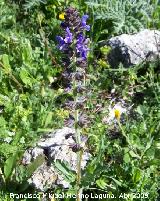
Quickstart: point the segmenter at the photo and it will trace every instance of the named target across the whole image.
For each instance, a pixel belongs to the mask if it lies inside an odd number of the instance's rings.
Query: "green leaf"
[[[4,174],[6,179],[8,179],[12,173],[13,170],[16,164],[16,162],[18,154],[16,153],[14,154],[5,161],[4,170]]]
[[[130,161],[130,155],[127,153],[125,153],[123,159],[125,163],[129,163]]]
[[[131,157],[140,159],[141,157],[137,154],[136,154],[131,150],[130,149],[129,153]]]
[[[29,40],[26,39],[25,42],[24,46],[22,48],[22,60],[25,62],[23,63],[30,64],[32,60],[32,48]]]
[[[27,70],[23,68],[23,69],[20,70],[20,77],[23,82],[25,85],[30,85],[28,86],[32,87],[33,78],[31,78],[31,76]]]
[[[156,148],[160,150],[160,142],[156,142],[156,144],[155,142]]]
[[[11,74],[11,67],[9,63],[9,59],[7,54],[3,54],[2,56],[2,60],[4,67],[5,73],[9,74],[10,72]]]
[[[152,159],[154,160],[150,160],[148,163],[148,165],[155,165],[160,166],[160,159]]]
[[[17,131],[15,135],[13,140],[12,145],[16,145],[15,146],[18,144],[19,144],[20,139],[22,135],[22,132],[18,131]]]
[[[135,170],[134,168],[133,175],[133,180],[136,184],[139,180],[140,182],[141,176],[141,170],[137,168]]]
[[[7,123],[5,119],[2,117],[0,117],[0,127],[5,127]]]
[[[65,177],[63,178],[67,180],[66,181],[70,182],[74,182],[76,178],[74,170],[73,172],[69,164],[61,161],[62,160],[56,160],[55,164],[54,164],[57,169],[61,172],[62,172],[63,176]]]
[[[47,115],[45,122],[44,127],[45,128],[50,124],[52,120],[53,114],[52,112],[49,112]]]
[[[123,186],[122,182],[121,182],[116,179],[111,177],[111,178],[117,185],[122,187]]]
[[[5,155],[3,156],[8,157],[8,155],[12,154],[16,154],[15,153],[17,149],[17,146],[14,146],[10,144],[6,143],[2,143],[1,145],[0,143],[0,155]]]
[[[145,155],[151,160],[155,158],[155,148],[153,148],[155,147],[151,148],[147,150]]]
[[[99,178],[101,179],[96,180],[96,184],[101,188],[104,189],[105,188],[107,184],[105,180],[107,179]]]
[[[147,143],[145,147],[145,149],[143,153],[144,155],[144,153],[149,151],[149,148],[150,150],[153,143],[153,136]]]
[[[36,169],[42,165],[45,161],[45,156],[44,155],[41,155],[37,156],[35,160],[30,164],[27,166],[26,172],[27,178],[31,177],[31,176]]]
[[[140,104],[137,108],[137,111],[142,117],[145,112],[145,108],[141,105]]]

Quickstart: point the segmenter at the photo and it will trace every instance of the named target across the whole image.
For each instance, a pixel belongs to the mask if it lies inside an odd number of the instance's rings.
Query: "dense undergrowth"
[[[96,196],[106,192],[110,195],[114,194],[116,198],[110,198],[106,200],[123,200],[125,198],[119,196],[123,193],[133,195],[125,200],[141,200],[155,201],[160,199],[160,168],[160,65],[159,60],[151,62],[145,61],[141,64],[127,69],[121,65],[113,70],[106,61],[106,55],[109,51],[108,47],[99,48],[99,43],[113,36],[123,33],[134,33],[143,28],[160,29],[160,6],[156,0],[150,1],[138,0],[134,1],[130,0],[121,1],[95,0],[89,1],[81,0],[77,1],[73,0],[64,1],[60,0],[36,0],[32,1],[18,0],[0,0],[0,106],[0,187],[1,195],[0,200],[16,200],[9,197],[9,193],[17,193],[36,192],[25,183],[31,175],[34,168],[24,167],[21,161],[23,153],[27,148],[32,147],[34,143],[47,132],[64,126],[65,119],[70,113],[62,106],[68,97],[64,92],[62,74],[64,70],[60,52],[57,48],[56,36],[63,34],[60,27],[61,21],[58,16],[70,5],[76,8],[82,16],[86,12],[89,16],[88,22],[91,28],[86,34],[90,39],[90,50],[88,54],[87,80],[86,84],[90,91],[85,108],[91,124],[82,129],[82,133],[88,137],[87,145],[92,157],[82,175],[80,186],[86,194],[92,193]],[[122,103],[123,114],[117,113],[117,121],[108,118],[111,108],[118,103]],[[51,192],[63,193],[63,189],[50,189]],[[64,199],[58,198],[54,200],[73,200],[68,198]],[[74,194],[75,180],[72,193]]]

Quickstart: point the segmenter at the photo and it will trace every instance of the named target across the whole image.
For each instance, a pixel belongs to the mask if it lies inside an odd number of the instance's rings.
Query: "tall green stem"
[[[79,195],[83,192],[80,191],[82,191],[80,187],[81,179],[81,168],[82,154],[83,154],[82,150],[81,150],[77,152],[77,172],[76,187],[76,196],[77,194],[76,199],[77,201],[81,201],[81,196]],[[76,142],[79,146],[81,143],[81,135],[80,131],[78,127],[79,111],[77,108],[75,111],[75,126],[76,138]],[[75,80],[74,81],[74,86],[77,86],[77,84]],[[75,104],[77,99],[77,94],[75,98]]]
[[[132,149],[134,149],[133,145],[130,140],[128,136],[126,134],[120,122],[120,120],[118,120],[118,123],[120,130],[121,128],[122,134],[126,139],[127,143],[129,144]]]
[[[84,151],[80,150],[77,155],[77,190],[76,194],[77,194],[76,200],[79,201],[81,201],[82,188],[80,187],[81,179],[81,164],[83,152]]]

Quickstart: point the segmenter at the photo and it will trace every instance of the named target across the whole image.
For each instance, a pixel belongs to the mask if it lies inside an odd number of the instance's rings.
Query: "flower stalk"
[[[63,36],[57,36],[58,46],[59,49],[62,53],[62,60],[64,68],[63,74],[63,78],[65,90],[65,92],[72,92],[73,96],[73,100],[69,100],[66,104],[70,111],[69,118],[65,122],[66,125],[75,128],[76,137],[76,143],[71,147],[74,152],[77,152],[77,170],[76,189],[77,201],[81,201],[82,188],[80,187],[81,183],[81,165],[83,154],[83,147],[81,146],[82,140],[81,129],[87,125],[88,121],[84,111],[86,99],[86,78],[87,58],[87,54],[89,50],[88,45],[89,39],[85,37],[85,32],[90,30],[90,26],[86,22],[88,18],[88,15],[84,15],[80,18],[79,12],[74,8],[70,7],[65,10],[65,20],[60,24],[64,32]]]

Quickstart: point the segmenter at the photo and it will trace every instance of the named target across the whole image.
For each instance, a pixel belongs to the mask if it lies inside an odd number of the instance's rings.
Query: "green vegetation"
[[[91,39],[88,61],[86,86],[91,90],[85,107],[91,123],[82,129],[82,133],[88,137],[87,146],[92,156],[81,176],[80,187],[85,194],[101,195],[106,192],[110,195],[114,194],[116,198],[104,198],[100,200],[124,200],[124,198],[119,196],[124,193],[132,195],[125,200],[130,201],[158,201],[160,197],[160,73],[159,60],[148,62],[126,69],[121,65],[117,69],[112,69],[105,59],[109,51],[108,47],[100,48],[98,44],[111,37],[124,33],[134,33],[143,28],[160,29],[160,6],[157,0],[109,0],[36,0],[32,1],[22,0],[0,0],[0,100],[0,200],[17,200],[9,197],[9,193],[38,193],[27,184],[27,180],[32,174],[34,170],[44,162],[44,158],[38,158],[29,166],[24,166],[21,162],[24,151],[31,147],[47,132],[64,126],[64,120],[69,114],[68,110],[61,107],[67,98],[64,92],[61,76],[64,69],[61,52],[57,48],[56,36],[62,34],[61,23],[59,16],[69,6],[76,8],[82,15],[87,13],[89,17],[88,22],[91,28],[86,34]],[[49,189],[50,192],[59,194],[63,192],[75,194],[76,180],[71,183],[73,191],[59,188]],[[56,201],[76,200],[69,198],[55,198]],[[65,177],[67,167],[59,165]],[[122,102],[122,111],[113,106]],[[113,112],[116,118],[112,121],[112,117],[108,118]],[[40,198],[27,200],[42,200]],[[71,170],[70,175],[75,176]],[[26,199],[16,199],[25,201]]]

